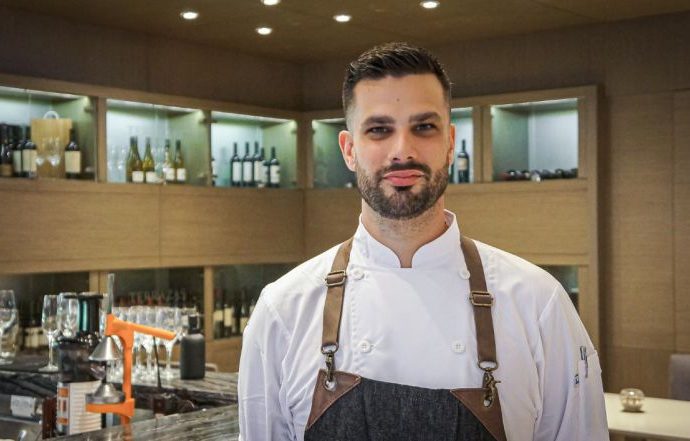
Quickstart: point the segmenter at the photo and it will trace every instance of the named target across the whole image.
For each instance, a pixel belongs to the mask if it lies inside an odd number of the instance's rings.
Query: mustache
[[[383,175],[389,172],[398,171],[415,170],[420,171],[425,174],[426,179],[430,177],[432,173],[431,169],[428,165],[424,164],[414,161],[409,161],[405,163],[394,163],[380,170],[377,174],[379,180],[383,179]]]

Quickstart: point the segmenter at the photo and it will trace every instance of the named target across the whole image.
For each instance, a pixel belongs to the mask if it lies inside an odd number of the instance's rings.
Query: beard
[[[431,208],[445,192],[448,182],[448,164],[433,173],[429,166],[413,161],[405,163],[395,163],[377,171],[374,175],[370,175],[356,163],[356,173],[358,190],[366,203],[376,212],[384,218],[396,220],[409,220],[419,216]],[[392,171],[400,171],[402,170],[418,170],[424,173],[422,187],[417,193],[413,193],[412,186],[392,188],[392,194],[387,195],[382,185],[385,174]]]

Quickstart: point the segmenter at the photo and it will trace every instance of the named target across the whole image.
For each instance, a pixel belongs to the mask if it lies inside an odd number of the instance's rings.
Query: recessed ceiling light
[[[348,22],[351,20],[351,16],[347,14],[339,14],[334,16],[335,21],[342,23]]]
[[[191,10],[186,10],[182,12],[181,11],[180,15],[183,19],[188,20],[194,20],[198,18],[199,14],[198,12]]]
[[[264,26],[256,28],[256,32],[261,35],[265,36],[271,34],[272,30],[272,28]]]
[[[280,0],[261,0],[264,5],[269,6],[278,5],[276,4],[280,3]]]
[[[433,0],[427,0],[420,2],[420,4],[423,8],[428,9],[433,9],[438,7],[440,3],[439,1]]]

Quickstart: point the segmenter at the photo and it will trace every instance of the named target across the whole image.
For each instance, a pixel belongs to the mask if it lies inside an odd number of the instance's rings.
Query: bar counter
[[[107,441],[125,440],[129,441],[142,440],[148,441],[159,440],[198,440],[213,441],[217,440],[232,441],[238,440],[239,434],[239,426],[237,404],[212,409],[172,415],[136,422],[129,425],[111,427],[97,431],[57,438],[51,440],[74,440]]]

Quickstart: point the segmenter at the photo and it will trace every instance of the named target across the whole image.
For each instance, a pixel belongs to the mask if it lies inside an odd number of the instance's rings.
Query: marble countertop
[[[232,441],[238,440],[239,434],[239,426],[237,404],[182,414],[177,414],[136,422],[129,425],[113,427],[81,434],[57,438],[52,440],[65,440],[114,441],[118,440],[135,441],[140,440],[144,441],[166,440],[198,440],[213,441],[217,440]]]

